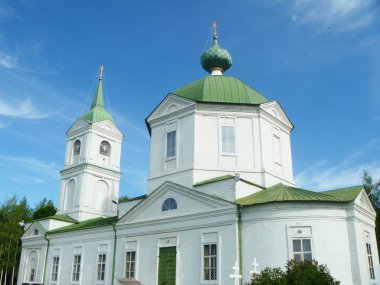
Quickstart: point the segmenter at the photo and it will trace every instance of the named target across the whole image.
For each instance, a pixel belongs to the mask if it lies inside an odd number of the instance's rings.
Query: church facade
[[[55,216],[27,223],[23,237],[18,284],[85,285],[141,284],[146,285],[214,285],[243,284],[249,281],[251,274],[267,267],[283,267],[288,259],[300,261],[316,259],[319,263],[326,264],[334,277],[344,285],[359,284],[380,284],[380,270],[375,231],[375,212],[362,186],[358,186],[322,192],[315,192],[295,187],[293,179],[290,136],[293,126],[278,102],[269,100],[236,77],[222,75],[233,63],[229,53],[218,45],[218,38],[215,30],[213,46],[202,54],[202,67],[211,74],[184,86],[166,96],[146,120],[151,139],[151,156],[147,195],[119,202],[120,161],[123,136],[104,106],[101,69],[96,93],[89,111],[77,119],[67,132],[67,148],[61,178],[58,211]]]

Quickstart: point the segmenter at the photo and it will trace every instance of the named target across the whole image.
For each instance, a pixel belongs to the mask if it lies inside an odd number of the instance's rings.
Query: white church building
[[[90,110],[77,119],[67,132],[67,146],[61,178],[57,215],[25,224],[18,284],[75,285],[106,285],[129,284],[156,285],[224,285],[243,284],[250,280],[251,273],[269,267],[283,267],[290,258],[298,261],[314,259],[328,267],[332,275],[344,285],[380,284],[380,270],[375,231],[375,212],[362,186],[319,192],[296,188],[293,178],[290,137],[293,125],[277,101],[271,101],[236,77],[222,75],[233,63],[229,52],[218,45],[218,38],[215,31],[213,38],[213,46],[202,54],[201,61],[203,68],[210,74],[168,94],[146,119],[151,141],[150,174],[148,178],[147,195],[119,202],[121,147],[123,136],[104,106],[101,68],[97,89]]]

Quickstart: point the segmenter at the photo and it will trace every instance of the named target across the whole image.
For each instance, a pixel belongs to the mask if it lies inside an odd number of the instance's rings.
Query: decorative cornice
[[[119,230],[120,232],[116,234],[119,238],[126,237],[130,237],[143,236],[156,234],[169,233],[180,232],[197,229],[204,229],[204,228],[208,229],[214,227],[216,227],[232,225],[235,227],[233,227],[235,230],[236,221],[236,217],[235,215],[235,219],[227,221],[215,222],[214,223],[196,224],[198,225],[180,227],[165,229],[160,229],[148,231],[143,231],[130,233],[124,232],[126,231],[122,232],[123,229],[120,228]],[[126,228],[124,229],[129,229],[130,228]]]
[[[129,228],[129,229],[142,227],[160,225],[165,224],[165,225],[178,223],[183,222],[190,222],[195,220],[201,225],[200,221],[205,219],[231,215],[231,221],[236,222],[237,207],[232,207],[230,208],[222,208],[215,210],[200,212],[183,215],[181,216],[165,217],[154,219],[140,221],[132,222],[126,222],[117,224],[117,229]]]
[[[147,122],[150,124],[151,128],[155,127],[159,125],[159,123],[163,123],[169,120],[177,119],[181,119],[192,115],[195,113],[195,105],[190,105],[186,107],[173,112],[168,114],[163,115],[159,117],[153,119]]]
[[[261,108],[260,109],[260,118],[262,118],[268,122],[274,124],[275,124],[288,134],[292,131],[293,127],[285,123],[269,113],[269,112]]]
[[[118,178],[120,177],[122,173],[118,171],[100,166],[95,164],[87,163],[82,163],[74,166],[70,166],[60,171],[61,175],[61,176],[68,175],[74,172],[87,170],[90,172],[95,170],[96,171],[103,171],[103,173]],[[95,173],[90,173],[93,174],[97,174]]]

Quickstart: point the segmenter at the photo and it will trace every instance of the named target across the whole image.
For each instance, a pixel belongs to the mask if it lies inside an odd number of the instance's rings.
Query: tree
[[[286,264],[284,272],[281,268],[265,268],[261,273],[252,275],[251,282],[245,285],[338,285],[341,283],[333,278],[330,273],[326,265],[320,265],[317,261],[313,260],[312,262],[309,261],[297,262],[294,260],[289,260]]]
[[[376,182],[375,183],[370,173],[366,170],[364,170],[363,173],[362,180],[365,190],[369,196],[370,199],[376,212],[375,230],[376,234],[378,253],[380,259],[380,190],[379,192],[380,184],[380,180]]]
[[[33,220],[35,220],[47,217],[52,216],[56,214],[57,210],[52,201],[53,200],[48,200],[45,198],[39,202],[36,206],[33,215]]]
[[[124,195],[124,196],[119,197],[118,202],[120,203],[129,201],[129,199],[130,199],[128,195]]]
[[[294,260],[289,260],[286,265],[286,273],[288,284],[307,285],[338,285],[341,283],[333,278],[330,273],[326,265],[320,265],[317,261],[313,260],[312,262],[307,261],[303,262],[297,262]]]
[[[380,180],[376,182],[375,183],[371,175],[367,170],[363,170],[362,180],[363,184],[364,187],[366,191],[374,205],[378,208],[380,207],[380,195],[379,191],[380,185]]]
[[[246,283],[246,285],[286,285],[290,284],[287,281],[285,272],[280,268],[266,268],[263,270],[258,274],[254,274],[253,273],[252,278],[250,283]]]
[[[0,284],[13,284],[17,278],[21,249],[21,238],[24,233],[24,230],[21,222],[34,220],[54,215],[56,213],[56,209],[52,201],[45,198],[38,203],[36,205],[34,210],[29,206],[25,197],[19,200],[17,198],[15,194],[12,197],[0,205]]]
[[[32,218],[32,210],[29,206],[25,197],[18,201],[17,197],[14,194],[12,197],[0,205],[0,284],[13,284],[13,280],[17,280],[18,266],[21,250],[21,246],[20,239],[23,234],[23,229],[19,223]]]

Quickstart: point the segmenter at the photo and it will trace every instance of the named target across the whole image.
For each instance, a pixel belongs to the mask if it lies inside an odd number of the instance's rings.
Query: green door
[[[166,247],[160,248],[159,255],[158,281],[158,285],[175,285],[176,283],[176,248],[175,246],[173,247]]]

